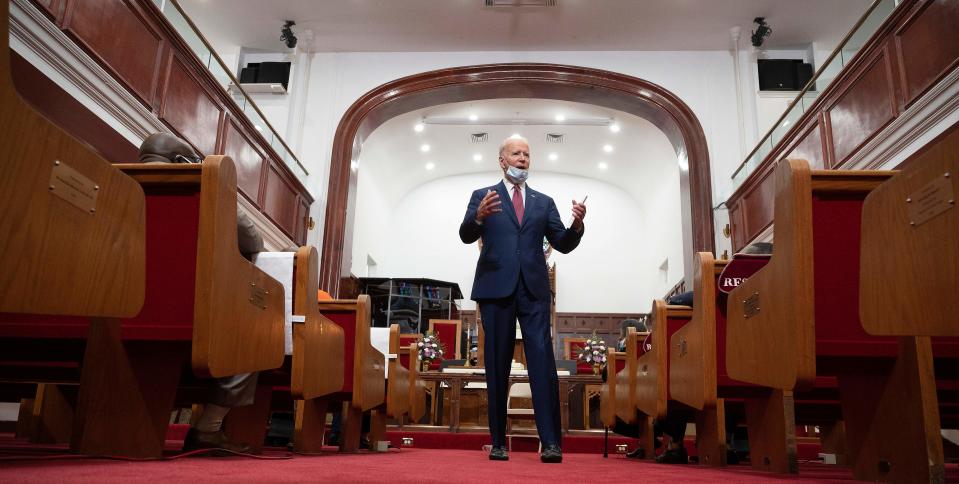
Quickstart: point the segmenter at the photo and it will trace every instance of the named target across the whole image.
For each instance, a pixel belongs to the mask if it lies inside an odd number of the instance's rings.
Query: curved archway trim
[[[333,294],[339,295],[342,278],[348,277],[352,245],[352,216],[355,203],[357,178],[350,166],[364,140],[379,126],[393,117],[425,107],[456,102],[504,98],[534,98],[563,100],[598,105],[643,117],[661,129],[677,151],[683,150],[688,160],[688,185],[684,183],[683,190],[688,190],[689,214],[683,216],[684,238],[689,237],[693,250],[713,252],[712,193],[708,150],[702,126],[690,108],[674,94],[658,85],[636,77],[598,69],[553,64],[509,63],[450,68],[422,73],[395,80],[373,89],[360,98],[346,111],[337,128],[333,142],[321,258],[321,287]]]

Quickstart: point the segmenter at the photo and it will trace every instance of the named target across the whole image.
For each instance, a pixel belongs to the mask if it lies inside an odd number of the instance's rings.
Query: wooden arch
[[[357,100],[346,112],[338,125],[333,143],[321,259],[321,287],[333,294],[339,293],[341,279],[349,276],[357,176],[350,166],[364,140],[379,126],[393,117],[425,107],[449,103],[504,98],[532,98],[562,100],[597,105],[637,115],[651,122],[664,132],[678,154],[684,153],[688,160],[688,172],[681,171],[682,180],[684,245],[688,254],[698,251],[714,252],[713,236],[712,197],[709,156],[702,126],[690,108],[673,93],[649,81],[610,71],[575,66],[529,63],[509,63],[449,68],[422,73],[391,81],[370,91]]]

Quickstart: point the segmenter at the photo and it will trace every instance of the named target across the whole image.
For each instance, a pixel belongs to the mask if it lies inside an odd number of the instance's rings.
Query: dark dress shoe
[[[675,449],[669,449],[655,459],[657,463],[670,464],[688,464],[689,460],[685,447],[680,447]]]
[[[252,448],[248,445],[231,441],[225,433],[221,430],[213,432],[206,432],[200,431],[195,428],[190,428],[184,440],[183,451],[190,451],[202,449],[221,449],[233,452],[246,454],[251,453]]]
[[[645,449],[640,447],[625,454],[625,458],[636,459],[645,459]]]
[[[543,450],[540,456],[543,463],[562,463],[562,453],[561,448],[557,445],[547,445]]]
[[[504,461],[508,461],[509,457],[508,452],[505,446],[493,446],[489,453],[489,460]]]

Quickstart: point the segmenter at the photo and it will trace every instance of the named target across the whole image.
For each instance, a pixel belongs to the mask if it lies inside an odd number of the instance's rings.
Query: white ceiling
[[[626,113],[586,104],[542,99],[498,99],[434,106],[395,117],[382,125],[366,139],[356,166],[360,177],[374,176],[388,203],[395,203],[415,187],[442,177],[489,171],[491,185],[499,175],[498,148],[504,139],[516,132],[529,140],[531,152],[531,186],[535,186],[536,172],[550,171],[598,179],[622,188],[642,202],[637,195],[669,178],[677,179],[679,172],[677,156],[663,132],[646,120]],[[606,126],[572,126],[578,120],[595,121],[613,119],[621,128],[616,134]],[[547,122],[552,124],[488,125],[484,120],[495,119],[523,122]],[[471,143],[470,133],[488,132],[488,142]],[[565,134],[563,143],[556,144],[545,141],[547,133]],[[461,119],[460,125],[430,124],[429,119]],[[425,118],[427,122],[422,132],[415,132],[413,127]],[[564,123],[555,121],[556,114],[566,116]],[[468,121],[469,114],[477,114],[477,122]],[[420,149],[425,143],[431,147],[427,153]],[[613,148],[612,152],[603,151],[606,144]],[[602,161],[608,166],[605,170],[598,166]],[[557,160],[551,160],[549,154],[556,154]],[[474,161],[474,155],[480,155],[482,160]],[[426,169],[427,162],[434,165],[432,169]]]
[[[774,33],[766,42],[765,48],[803,48],[813,41],[834,46],[868,7],[870,0],[559,0],[554,7],[486,7],[483,0],[247,0],[178,0],[207,36],[245,47],[275,51],[285,49],[279,38],[283,21],[289,19],[298,22],[294,30],[302,43],[307,37],[306,30],[313,31],[312,51],[566,51],[599,50],[725,50],[730,42],[730,28],[740,26],[747,43],[754,17],[765,16]]]

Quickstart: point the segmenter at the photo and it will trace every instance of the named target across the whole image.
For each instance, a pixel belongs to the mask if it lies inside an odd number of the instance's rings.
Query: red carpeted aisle
[[[490,462],[481,450],[465,450],[406,448],[385,453],[329,454],[314,456],[296,456],[283,460],[261,460],[242,457],[216,458],[192,457],[166,461],[133,462],[61,456],[65,448],[29,446],[8,436],[0,436],[0,483],[93,482],[104,483],[153,482],[195,484],[209,482],[302,482],[306,481],[452,483],[489,482],[566,482],[584,480],[608,482],[680,482],[687,483],[710,482],[850,482],[851,474],[847,468],[817,464],[802,464],[800,476],[779,476],[753,471],[744,465],[715,469],[693,465],[671,466],[628,460],[618,454],[604,460],[600,454],[566,453],[563,465],[540,464],[537,454],[530,452],[514,452],[509,462]],[[947,474],[949,482],[959,482],[959,469],[950,464]],[[289,454],[273,449],[266,456],[281,457]]]

